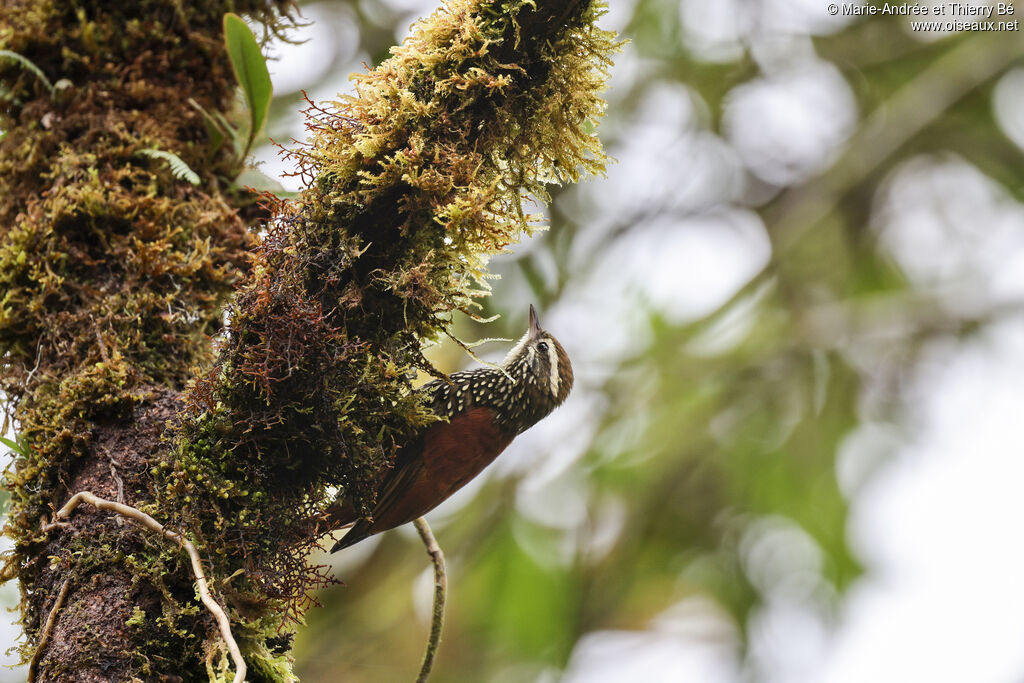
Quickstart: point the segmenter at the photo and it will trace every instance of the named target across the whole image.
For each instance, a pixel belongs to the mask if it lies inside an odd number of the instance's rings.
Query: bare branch
[[[434,565],[435,588],[431,629],[426,649],[419,674],[416,683],[426,683],[430,675],[439,645],[443,628],[447,585],[447,580],[444,556],[426,520],[421,517],[414,520],[415,527],[419,534]]]

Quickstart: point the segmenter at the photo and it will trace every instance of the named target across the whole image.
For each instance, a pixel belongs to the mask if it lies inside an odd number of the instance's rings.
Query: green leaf
[[[28,455],[27,447],[23,444],[17,442],[0,436],[0,443],[6,446],[19,455],[26,456]]]
[[[20,54],[10,50],[2,49],[0,52],[0,58],[5,58],[16,61],[24,68],[28,70],[38,77],[52,95],[54,91],[54,87],[39,67],[27,58]]]
[[[199,176],[179,157],[172,153],[147,147],[146,149],[139,150],[139,154],[152,158],[167,161],[174,176],[179,179],[185,180],[193,185],[197,185],[201,182]]]
[[[224,17],[225,44],[235,73],[242,90],[250,112],[250,126],[248,139],[243,156],[247,155],[256,137],[262,129],[268,114],[272,95],[272,87],[265,59],[254,36],[243,20],[235,13],[227,13]]]
[[[225,138],[225,130],[220,123],[195,100],[192,98],[188,99],[189,104],[201,114],[211,145],[208,158],[213,156],[219,149]]]
[[[234,151],[236,157],[244,161],[244,157],[247,152],[243,147],[245,143],[242,141],[239,129],[233,126],[222,113],[214,110],[213,115],[216,121],[218,121],[222,130],[226,131],[231,141]]]

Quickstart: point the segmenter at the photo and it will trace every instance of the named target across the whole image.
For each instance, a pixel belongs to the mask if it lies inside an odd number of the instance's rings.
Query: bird
[[[479,474],[520,434],[544,418],[565,401],[573,386],[573,369],[567,353],[559,342],[540,326],[535,309],[531,304],[528,330],[497,367],[483,367],[452,373],[448,378],[431,381],[419,389],[428,405],[441,418],[398,450],[394,465],[378,483],[376,500],[369,516],[361,517],[349,505],[346,512],[335,516],[336,527],[352,527],[331,549],[332,553],[351,546],[373,535],[408,523],[428,513]]]

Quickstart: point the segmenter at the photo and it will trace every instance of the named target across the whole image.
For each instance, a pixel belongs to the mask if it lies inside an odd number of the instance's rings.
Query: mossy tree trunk
[[[225,111],[235,88],[220,36],[222,14],[234,10],[271,23],[282,21],[266,3],[152,2],[7,2],[0,11],[0,49],[16,52],[39,68],[46,80],[18,59],[0,59],[0,131],[0,380],[27,448],[6,478],[13,497],[7,532],[17,542],[5,572],[20,577],[27,659],[44,633],[48,641],[34,662],[38,681],[192,680],[229,677],[232,668],[213,618],[198,604],[188,560],[178,547],[107,512],[80,507],[65,528],[40,529],[75,492],[84,490],[137,507],[195,541],[244,654],[251,680],[290,680],[291,621],[325,577],[304,561],[330,523],[328,488],[338,488],[354,508],[367,510],[375,482],[403,441],[432,419],[409,388],[415,369],[431,370],[420,354],[421,340],[442,335],[454,310],[472,311],[474,298],[483,295],[486,260],[532,227],[520,208],[523,192],[544,198],[544,184],[600,170],[604,161],[592,129],[604,106],[598,95],[615,42],[593,24],[599,12],[588,2],[498,2],[454,0],[420,26],[393,58],[359,80],[358,96],[309,113],[310,144],[296,152],[296,162],[312,183],[298,201],[255,203],[229,181],[240,170],[229,149],[213,150],[199,110]],[[176,178],[167,164],[140,151],[171,151],[202,176],[195,186]],[[254,238],[256,224],[269,219],[266,238]],[[229,331],[219,330],[231,294]]]

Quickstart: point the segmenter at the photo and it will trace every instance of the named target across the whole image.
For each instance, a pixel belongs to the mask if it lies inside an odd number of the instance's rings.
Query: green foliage
[[[246,157],[254,141],[263,128],[269,109],[272,96],[272,86],[265,59],[255,38],[245,22],[237,14],[229,13],[224,15],[224,31],[225,43],[235,75],[242,89],[249,113],[249,128],[247,140],[240,157]]]
[[[24,457],[28,455],[28,444],[18,437],[14,440],[9,439],[5,437],[0,437],[0,443],[1,443],[11,449],[14,454]]]
[[[238,129],[229,122],[224,115],[219,112],[210,113],[193,99],[189,98],[189,104],[201,114],[210,144],[209,156],[211,157],[219,151],[226,137],[232,141],[236,156],[241,157],[243,146]]]
[[[175,177],[186,181],[197,186],[200,182],[199,176],[183,161],[175,154],[161,150],[153,149],[142,149],[138,153],[152,158],[166,161]]]
[[[476,567],[458,588],[459,602],[466,606],[465,611],[471,621],[467,625],[498,645],[496,659],[510,663],[538,659],[558,665],[566,660],[574,644],[571,632],[564,628],[563,616],[577,604],[579,588],[572,573],[563,571],[557,562],[546,561],[536,554],[526,552],[524,545],[538,545],[554,556],[558,551],[544,546],[555,539],[550,530],[513,516],[495,526],[477,550]],[[472,609],[482,601],[489,605],[487,612]]]

